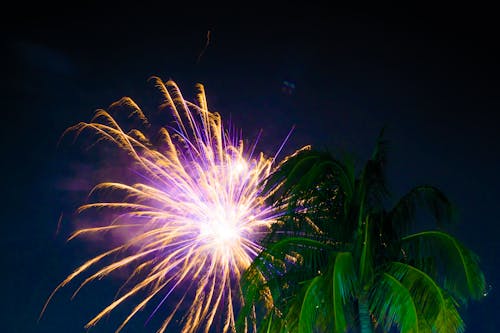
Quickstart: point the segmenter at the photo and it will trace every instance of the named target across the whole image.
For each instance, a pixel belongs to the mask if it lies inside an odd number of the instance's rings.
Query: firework
[[[86,276],[74,294],[91,281],[126,267],[131,268],[131,274],[113,301],[86,324],[86,328],[94,326],[105,316],[135,295],[144,295],[117,329],[117,333],[141,310],[152,304],[151,315],[166,307],[167,315],[157,332],[164,332],[184,304],[188,309],[182,315],[182,332],[209,331],[218,316],[222,316],[221,332],[234,331],[236,304],[241,301],[238,282],[242,272],[260,250],[257,241],[275,220],[277,212],[264,204],[267,195],[262,192],[264,181],[271,171],[273,159],[254,152],[255,144],[247,148],[240,136],[224,128],[220,115],[209,111],[203,86],[198,84],[197,104],[186,101],[175,83],[154,77],[154,81],[162,96],[161,110],[171,110],[174,126],[159,129],[160,140],[153,143],[144,132],[137,129],[125,132],[115,119],[106,110],[98,110],[90,123],[82,122],[68,129],[66,133],[73,133],[78,136],[89,129],[99,136],[97,142],[108,139],[129,155],[134,164],[133,168],[145,181],[134,184],[105,182],[97,185],[90,193],[113,193],[113,200],[92,202],[79,207],[78,212],[93,210],[113,212],[112,218],[102,219],[107,223],[75,231],[69,239],[97,233],[116,233],[129,235],[118,244],[81,265],[56,287],[43,308],[42,313],[55,293],[77,277]],[[123,98],[111,106],[125,106],[132,116],[139,119],[147,128],[149,121],[139,107],[129,98]],[[175,305],[165,302],[173,292],[179,293],[181,288],[181,295]]]

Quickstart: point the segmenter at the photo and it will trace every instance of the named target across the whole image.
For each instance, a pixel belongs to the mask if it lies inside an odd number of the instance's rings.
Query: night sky
[[[492,286],[489,296],[463,310],[468,332],[495,332],[498,325],[500,274],[498,267],[500,134],[498,127],[500,101],[498,33],[499,21],[492,7],[433,7],[425,5],[405,8],[345,8],[270,6],[251,4],[247,8],[197,7],[193,4],[182,9],[167,5],[103,6],[89,1],[86,5],[73,3],[66,8],[20,5],[5,14],[13,20],[4,22],[2,91],[7,93],[2,99],[2,222],[1,325],[1,332],[84,332],[84,324],[111,300],[120,283],[120,277],[95,281],[70,302],[70,296],[78,285],[72,284],[56,295],[41,321],[37,323],[39,312],[54,287],[87,258],[97,254],[98,245],[64,241],[75,226],[73,210],[85,200],[87,191],[100,179],[95,157],[106,158],[104,153],[85,151],[82,145],[56,144],[64,130],[80,121],[89,121],[97,108],[104,108],[123,96],[129,96],[145,109],[154,109],[155,88],[147,79],[153,75],[175,80],[188,100],[193,100],[196,82],[205,85],[209,107],[234,123],[251,140],[263,129],[258,148],[268,154],[275,152],[291,128],[296,127],[283,152],[283,156],[306,144],[338,153],[351,152],[360,163],[369,157],[379,132],[385,125],[389,148],[388,176],[393,195],[397,198],[417,184],[431,184],[441,188],[458,207],[461,219],[451,232],[479,255],[488,284]],[[125,312],[118,311],[89,332],[110,332],[120,324]],[[142,316],[123,332],[155,332],[156,321],[144,328]],[[295,85],[290,94],[284,91],[286,81]],[[204,52],[208,32],[211,39]]]

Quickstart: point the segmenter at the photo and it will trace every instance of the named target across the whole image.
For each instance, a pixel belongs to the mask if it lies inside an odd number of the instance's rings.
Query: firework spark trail
[[[209,112],[203,86],[198,84],[197,105],[184,99],[174,81],[164,82],[154,76],[155,86],[162,92],[163,101],[161,108],[170,110],[177,128],[160,128],[161,143],[154,145],[142,131],[135,129],[126,133],[106,110],[98,110],[91,122],[78,124],[65,131],[75,133],[76,138],[88,129],[99,135],[97,142],[109,140],[128,153],[135,163],[134,169],[149,181],[132,185],[108,182],[97,185],[90,194],[105,193],[121,194],[120,198],[104,202],[95,202],[81,206],[78,211],[109,209],[118,215],[105,225],[77,230],[69,239],[95,233],[125,231],[131,235],[119,245],[85,262],[56,287],[42,310],[42,315],[56,291],[92,268],[97,268],[95,273],[90,273],[75,292],[73,297],[88,283],[124,267],[130,267],[134,270],[120,290],[116,299],[87,323],[86,328],[96,325],[98,321],[139,292],[145,292],[145,296],[118,328],[117,333],[141,310],[156,297],[160,298],[147,321],[158,311],[169,295],[181,285],[185,292],[176,305],[171,307],[158,332],[164,332],[171,322],[184,301],[192,303],[182,319],[182,332],[209,331],[217,315],[224,315],[222,333],[234,331],[235,319],[234,304],[241,301],[238,282],[242,272],[260,251],[257,241],[275,220],[277,213],[273,208],[264,205],[263,182],[270,173],[274,158],[268,158],[261,154],[253,156],[254,146],[247,152],[242,139],[223,129],[220,114]],[[149,121],[139,107],[129,98],[123,98],[111,106],[126,106],[132,114],[147,125]],[[120,254],[112,263],[104,264],[105,259]],[[194,297],[187,299],[189,288],[194,292]]]

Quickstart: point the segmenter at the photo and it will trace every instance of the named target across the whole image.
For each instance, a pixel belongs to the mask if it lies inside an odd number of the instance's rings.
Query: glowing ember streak
[[[134,308],[118,328],[118,333],[137,312],[155,299],[155,309],[151,315],[158,311],[172,292],[182,288],[183,294],[175,305],[169,304],[166,317],[158,332],[164,332],[183,303],[190,304],[182,320],[182,332],[209,331],[218,315],[224,316],[221,332],[233,331],[235,323],[234,303],[240,301],[238,281],[242,272],[260,250],[256,242],[274,220],[276,212],[263,204],[267,194],[262,193],[263,183],[270,172],[273,160],[261,154],[257,157],[246,151],[242,140],[223,129],[220,115],[208,111],[203,86],[198,84],[198,104],[185,101],[174,81],[163,82],[158,78],[152,78],[164,97],[162,107],[171,110],[176,127],[160,130],[161,142],[153,144],[144,133],[136,129],[126,133],[106,110],[99,110],[91,122],[78,124],[66,130],[79,135],[85,130],[90,130],[99,135],[100,140],[110,140],[130,155],[135,164],[135,168],[148,182],[130,185],[119,183],[101,183],[94,188],[92,193],[112,190],[114,195],[121,194],[120,199],[107,202],[96,202],[80,206],[79,212],[95,209],[110,209],[119,214],[105,225],[78,230],[70,238],[96,233],[125,231],[129,236],[117,246],[87,261],[66,278],[51,294],[42,312],[56,292],[78,276],[97,266],[96,272],[89,273],[74,295],[87,283],[126,266],[132,267],[133,272],[114,301],[86,324],[88,329],[118,306],[142,291],[146,296]],[[130,98],[123,98],[111,106],[125,106],[148,126],[148,119]],[[104,264],[106,258],[114,261]]]

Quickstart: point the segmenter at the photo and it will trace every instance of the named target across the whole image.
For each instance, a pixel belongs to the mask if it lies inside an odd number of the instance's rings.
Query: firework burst
[[[170,110],[174,120],[173,127],[162,127],[159,132],[160,141],[153,143],[144,132],[136,129],[125,132],[111,114],[104,110],[98,110],[91,122],[78,124],[65,131],[79,136],[88,129],[99,136],[97,142],[108,139],[129,155],[134,164],[134,170],[146,181],[134,184],[105,182],[97,185],[90,193],[113,193],[113,200],[92,202],[79,207],[78,212],[97,210],[111,211],[105,224],[77,230],[68,239],[99,233],[116,232],[129,235],[118,244],[84,263],[59,284],[50,296],[41,313],[57,291],[79,276],[86,276],[74,294],[91,281],[126,267],[130,268],[131,274],[113,301],[86,324],[86,328],[91,327],[116,308],[136,295],[144,295],[116,330],[120,331],[141,310],[153,303],[152,315],[166,306],[168,313],[157,332],[164,332],[184,304],[188,309],[182,316],[182,332],[210,331],[218,315],[223,317],[220,332],[234,331],[236,303],[241,301],[238,282],[242,272],[260,250],[257,241],[275,219],[277,212],[264,204],[267,195],[262,192],[264,181],[271,171],[273,159],[260,154],[254,157],[255,144],[247,148],[241,138],[223,127],[220,115],[209,111],[202,85],[198,85],[197,104],[186,101],[173,81],[164,82],[154,76],[154,81],[162,96],[161,109]],[[112,106],[125,106],[132,116],[148,126],[149,121],[139,107],[129,98],[123,98]],[[181,289],[181,295],[175,305],[165,302],[173,291],[178,293]]]

